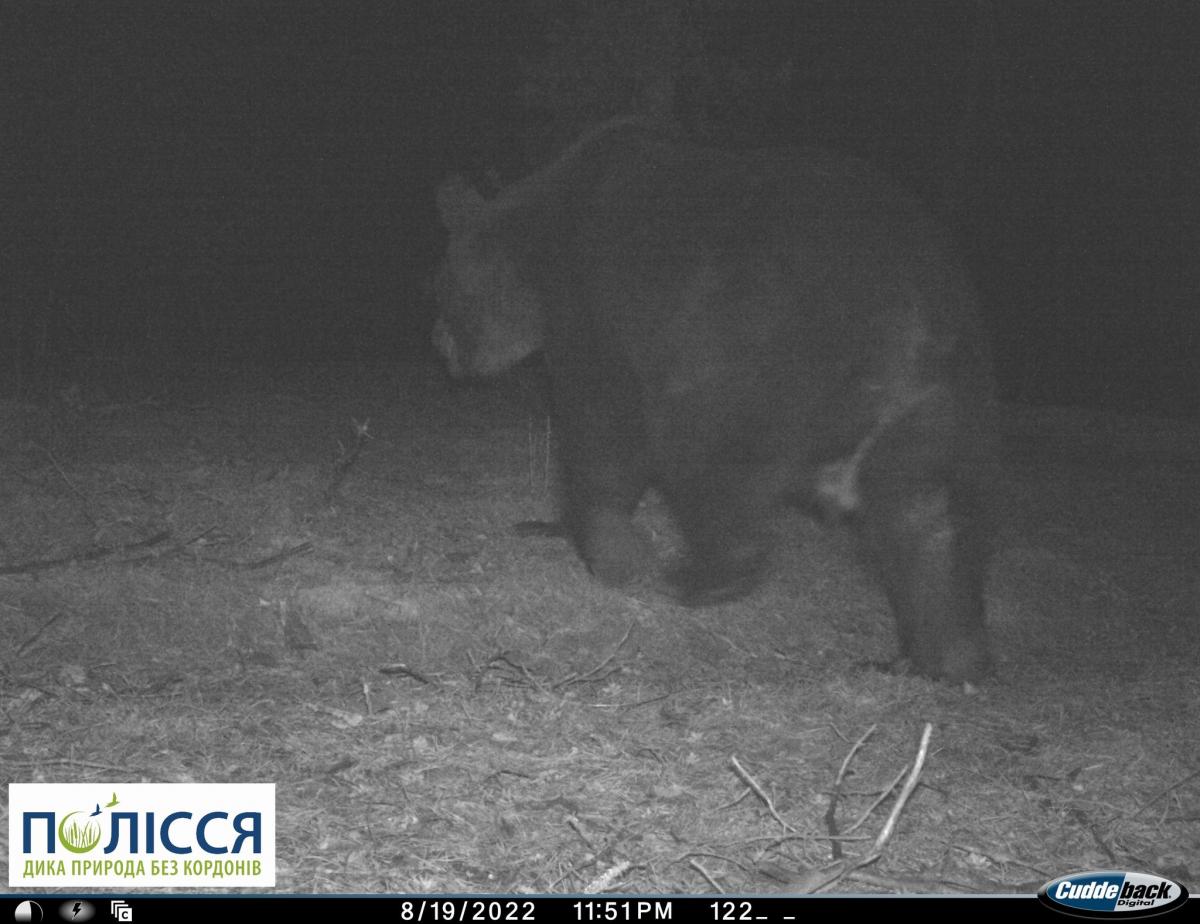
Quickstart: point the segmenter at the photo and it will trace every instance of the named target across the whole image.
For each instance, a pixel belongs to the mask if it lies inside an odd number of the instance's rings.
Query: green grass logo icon
[[[102,834],[100,824],[94,820],[72,821],[74,817],[83,814],[77,810],[64,816],[58,827],[58,838],[63,847],[73,853],[85,853],[90,851],[98,844]]]

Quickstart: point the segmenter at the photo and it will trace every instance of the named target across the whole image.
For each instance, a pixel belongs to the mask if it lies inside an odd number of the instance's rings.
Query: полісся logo
[[[216,888],[235,886],[274,886],[274,814],[275,792],[273,784],[35,784],[9,783],[9,885],[24,889],[122,886]],[[67,918],[73,924],[82,918]]]

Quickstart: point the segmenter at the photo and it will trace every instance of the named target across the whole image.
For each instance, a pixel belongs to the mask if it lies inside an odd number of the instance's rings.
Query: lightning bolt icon
[[[78,915],[81,909],[81,902],[75,902],[73,907],[72,916],[73,919]]]

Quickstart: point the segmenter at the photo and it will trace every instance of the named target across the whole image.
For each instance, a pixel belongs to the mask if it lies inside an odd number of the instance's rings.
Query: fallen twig
[[[572,674],[553,684],[551,688],[556,690],[562,687],[578,683],[583,683],[598,679],[603,679],[611,675],[615,670],[597,677],[615,657],[628,640],[635,624],[631,622],[623,636],[610,653],[592,669],[582,674]]]
[[[577,835],[588,849],[591,853],[596,853],[597,849],[577,818],[573,815],[567,817],[567,824]]]
[[[871,849],[860,858],[841,861],[824,870],[810,870],[799,876],[789,885],[797,891],[812,893],[824,891],[845,876],[872,864],[880,858],[893,833],[900,814],[916,786],[925,762],[932,733],[932,723],[925,724],[917,752],[902,789]]]
[[[785,821],[777,812],[770,797],[765,792],[757,782],[740,763],[735,755],[731,755],[730,760],[735,771],[738,775],[755,793],[766,806],[771,815],[786,831],[794,833],[796,829]]]
[[[724,894],[724,890],[721,886],[705,869],[695,858],[688,858],[689,865],[697,871],[709,884],[718,894]]]
[[[217,527],[213,525],[188,539],[174,544],[171,548],[131,557],[124,557],[119,560],[118,564],[133,564],[160,559],[180,552],[199,541],[214,531]]]
[[[1196,777],[1200,776],[1200,769],[1185,776],[1180,780],[1161,790],[1149,799],[1143,802],[1127,813],[1126,817],[1133,817],[1172,791],[1181,787]]]
[[[875,799],[860,816],[858,820],[856,821],[846,829],[846,833],[851,833],[858,829],[873,813],[876,807],[886,799],[894,790],[909,770],[909,765],[905,765],[899,772],[889,785],[883,789]]]
[[[117,774],[121,777],[142,780],[166,779],[162,777],[155,777],[153,772],[146,770],[136,770],[127,765],[122,766],[72,758],[50,757],[39,758],[35,760],[18,757],[10,757],[6,755],[0,755],[0,763],[10,766],[37,768],[48,766],[56,766],[79,767]]]
[[[866,865],[875,861],[892,835],[900,814],[915,788],[926,760],[933,727],[931,723],[926,723],[911,770],[882,830],[877,838],[871,853],[859,866]]]
[[[306,541],[263,558],[246,562],[236,561],[230,561],[214,558],[200,557],[200,560],[208,563],[220,565],[238,570],[256,570],[276,563],[290,557],[304,553],[311,550],[312,542]]]
[[[836,820],[836,811],[846,773],[852,759],[856,753],[877,728],[877,724],[872,724],[854,743],[845,757],[839,769],[830,798],[830,803],[825,816],[825,822],[828,834],[831,839],[831,855],[834,860],[841,860],[842,852]]]
[[[47,631],[56,623],[68,613],[61,610],[36,629],[33,634],[18,646],[16,653],[19,656],[23,654]]]
[[[434,683],[431,679],[423,675],[417,671],[400,662],[388,663],[377,668],[379,672],[386,675],[399,675],[411,677],[413,679],[428,685]]]
[[[118,546],[94,548],[88,551],[52,559],[33,560],[13,565],[0,566],[0,575],[27,573],[34,573],[72,564],[98,560],[106,557],[141,548],[146,548],[166,541],[172,534],[168,531],[162,531],[144,540]]]
[[[483,671],[498,669],[493,665],[501,665],[517,672],[524,681],[531,686],[541,691],[548,689],[546,684],[535,676],[527,667],[514,661],[508,657],[506,653],[502,652],[489,659],[483,667]]]

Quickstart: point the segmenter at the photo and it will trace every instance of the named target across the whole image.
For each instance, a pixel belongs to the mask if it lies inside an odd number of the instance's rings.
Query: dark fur
[[[661,489],[682,529],[689,557],[676,577],[683,602],[701,604],[734,598],[753,588],[769,548],[764,526],[770,508],[785,498],[810,497],[819,505],[849,511],[896,615],[902,660],[921,674],[975,680],[989,669],[982,594],[988,542],[980,502],[991,454],[988,364],[972,291],[944,233],[918,206],[859,163],[819,152],[729,153],[692,147],[633,122],[616,122],[590,133],[547,168],[486,202],[458,181],[442,187],[439,204],[452,241],[438,286],[442,313],[434,337],[455,375],[491,374],[544,346],[552,383],[553,412],[565,482],[564,522],[586,563],[600,579],[620,585],[640,575],[649,556],[630,516],[649,484]]]

